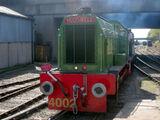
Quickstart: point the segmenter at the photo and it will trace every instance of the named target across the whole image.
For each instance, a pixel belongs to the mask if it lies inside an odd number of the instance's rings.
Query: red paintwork
[[[78,110],[79,111],[96,112],[106,112],[107,108],[107,95],[114,95],[116,91],[116,79],[115,75],[110,75],[92,74],[87,74],[87,95],[85,99],[85,105],[86,103],[87,107],[82,107],[81,103],[80,88],[79,91],[79,96],[77,100]],[[68,99],[73,99],[73,85],[77,85],[81,87],[79,88],[83,87],[83,74],[60,74],[57,73],[53,74],[62,84],[65,90],[69,95]],[[63,94],[59,86],[56,82],[51,79],[51,77],[44,73],[43,73],[41,74],[40,75],[40,84],[41,84],[45,81],[51,81],[54,87],[54,92],[49,97],[49,102],[51,98],[58,98],[62,99],[66,98]],[[94,97],[91,91],[92,86],[96,83],[102,83],[106,86],[107,92],[107,93],[104,97],[100,98]],[[72,108],[56,107],[57,106],[52,107],[51,105],[47,106],[51,109],[66,110],[72,110]]]
[[[116,79],[116,75],[110,74],[70,74],[52,73],[53,76],[60,81],[65,90],[66,93],[70,95],[67,98],[69,100],[70,104],[73,104],[73,85],[78,85],[81,89],[83,86],[83,80],[85,75],[87,78],[87,95],[85,98],[84,102],[87,107],[83,107],[81,103],[80,88],[79,91],[79,96],[77,100],[78,110],[78,111],[97,112],[106,112],[107,108],[107,95],[116,95],[117,97],[117,102],[118,100],[118,92],[119,86],[125,75],[130,73],[131,67],[131,63],[129,60],[118,72],[117,70],[118,74],[126,65],[127,64],[129,64],[129,69],[125,71],[124,72],[120,78],[119,74]],[[54,88],[54,92],[48,98],[49,102],[53,97],[55,101],[57,98],[62,100],[66,99],[66,97],[64,96],[60,87],[50,76],[45,73],[41,73],[40,76],[40,86],[43,82],[48,81],[49,81],[53,84]],[[107,91],[106,95],[100,98],[95,97],[92,93],[91,88],[92,90],[92,86],[96,83],[101,83],[105,85],[107,90]],[[72,107],[68,108],[67,106],[67,108],[62,105],[59,107],[56,106],[54,102],[53,107],[50,103],[50,101],[48,105],[49,109],[66,110],[72,111]],[[59,104],[60,104],[59,100],[58,103]],[[116,81],[117,78],[117,82]],[[117,85],[115,84],[117,83]],[[63,104],[62,102],[61,104]]]
[[[129,61],[125,64],[123,66],[118,72],[118,75],[124,67],[128,64],[129,64],[129,69],[125,71],[124,72],[120,78],[119,74],[117,78],[117,82],[116,95],[116,100],[118,104],[118,92],[120,83],[123,81],[125,75],[129,75],[131,71],[131,60],[127,60]]]
[[[48,64],[44,64],[41,66],[41,70],[44,72],[50,71],[52,67],[51,66],[51,65],[47,63]]]
[[[128,76],[131,72],[131,60],[128,61],[129,65],[129,68],[126,73]]]
[[[91,16],[75,16],[73,17],[69,17],[65,18],[64,23],[66,24],[79,23],[96,23],[96,18]]]

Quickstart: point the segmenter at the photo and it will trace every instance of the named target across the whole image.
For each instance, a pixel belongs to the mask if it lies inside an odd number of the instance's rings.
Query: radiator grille
[[[95,63],[95,25],[91,25],[93,24],[89,25],[66,25],[65,28],[65,33],[66,55],[66,63],[72,63],[70,64],[77,63]]]

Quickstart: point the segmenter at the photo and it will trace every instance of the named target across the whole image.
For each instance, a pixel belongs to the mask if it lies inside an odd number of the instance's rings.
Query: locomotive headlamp
[[[104,96],[105,95],[107,90],[106,89],[105,85],[101,83],[97,83],[93,85],[92,90],[92,94],[96,97],[100,98]]]
[[[53,85],[51,85],[53,84],[47,81],[41,84],[43,85],[40,86],[40,90],[43,94],[48,96],[49,95],[53,93],[54,89]]]
[[[78,70],[78,67],[76,66],[75,65],[74,70]]]
[[[83,66],[82,69],[85,70],[88,68],[85,66]]]

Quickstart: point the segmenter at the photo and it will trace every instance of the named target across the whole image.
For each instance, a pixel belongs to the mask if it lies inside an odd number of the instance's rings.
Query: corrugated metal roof
[[[3,6],[0,6],[0,14],[4,14],[18,17],[27,18],[28,18],[28,17],[13,10]]]

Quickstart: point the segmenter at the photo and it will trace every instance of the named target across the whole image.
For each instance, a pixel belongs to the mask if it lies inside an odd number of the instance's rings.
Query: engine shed
[[[9,67],[21,64],[24,64],[31,63],[33,59],[33,35],[32,22],[31,18],[30,18],[15,11],[6,7],[0,6],[0,57],[0,69]]]

